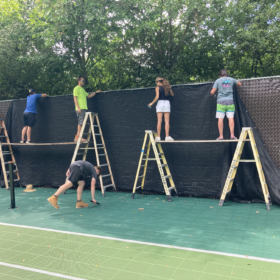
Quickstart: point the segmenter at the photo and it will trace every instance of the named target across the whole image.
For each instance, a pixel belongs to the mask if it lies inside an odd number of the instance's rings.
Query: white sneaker
[[[155,140],[156,141],[161,141],[161,138],[160,137],[156,137]]]
[[[165,137],[165,141],[174,141],[174,139],[172,137],[168,136],[169,137]]]
[[[30,144],[32,142],[30,141],[26,141],[26,144]]]
[[[22,144],[25,142],[22,140],[19,142]]]

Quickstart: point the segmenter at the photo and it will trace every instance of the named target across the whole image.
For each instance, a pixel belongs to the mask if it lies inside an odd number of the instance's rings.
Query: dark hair
[[[226,69],[223,69],[219,71],[218,76],[223,77],[227,77],[228,75],[228,73]]]
[[[102,168],[100,166],[96,166],[96,167],[99,171],[99,174],[97,176],[99,177],[102,173]]]
[[[36,90],[33,88],[32,88],[28,90],[28,92],[27,96],[32,95],[30,94],[36,93]]]
[[[78,84],[79,82],[82,78],[85,79],[83,76],[80,76],[77,78]]]
[[[168,81],[169,80],[167,80],[163,78],[158,77],[156,78],[156,82],[158,81],[162,83],[162,86],[165,92],[165,95],[168,96],[172,90],[170,85]]]

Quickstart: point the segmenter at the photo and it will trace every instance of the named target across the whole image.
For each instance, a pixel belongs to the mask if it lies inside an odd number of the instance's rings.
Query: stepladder
[[[94,150],[95,152],[97,166],[100,166],[102,169],[102,173],[99,177],[100,182],[100,186],[103,196],[105,196],[106,189],[113,187],[114,191],[116,188],[108,155],[98,116],[98,113],[87,112],[84,119],[81,130],[74,152],[71,163],[77,160],[81,160],[85,161],[87,157],[89,150]],[[87,141],[82,143],[82,137],[85,137]]]
[[[0,119],[0,158],[3,176],[5,188],[9,190],[9,184],[10,180],[9,175],[9,171],[7,171],[8,167],[9,167],[9,163],[12,163],[13,169],[13,174],[14,172],[16,178],[12,181],[20,181],[19,171],[16,162],[11,145],[6,145],[11,143],[8,134],[5,124],[5,120],[4,119]],[[6,143],[5,148],[2,144]]]
[[[160,143],[155,142],[156,133],[151,130],[146,130],[145,133],[144,140],[140,156],[140,158],[137,170],[131,198],[133,199],[138,188],[139,189],[143,190],[144,188],[147,171],[149,161],[156,161],[159,172],[165,193],[168,201],[170,202],[172,201],[171,197],[172,189],[178,197],[178,194],[171,174],[164,152]],[[153,150],[154,158],[150,158],[151,149]],[[169,180],[169,185],[168,183]]]
[[[230,194],[237,171],[239,163],[255,163],[260,181],[261,187],[263,194],[265,203],[268,211],[270,209],[271,201],[270,196],[264,174],[260,158],[256,144],[252,128],[250,127],[243,127],[240,136],[233,158],[231,164],[226,180],[220,199],[219,206],[223,206],[226,197]],[[249,141],[251,146],[253,155],[253,159],[241,159],[242,154],[244,147],[246,141],[248,141],[247,136],[249,137]]]

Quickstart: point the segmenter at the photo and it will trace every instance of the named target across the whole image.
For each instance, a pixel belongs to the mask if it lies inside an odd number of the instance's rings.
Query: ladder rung
[[[84,155],[86,153],[77,153],[77,155]]]
[[[90,133],[83,133],[83,135],[88,135],[92,133]]]
[[[138,187],[135,188],[137,189],[142,188],[142,186],[138,186]]]
[[[162,167],[167,166],[167,164],[163,164],[161,165]]]
[[[103,164],[98,166],[100,166],[100,167],[104,166],[108,166],[110,164]]]
[[[103,175],[101,176],[102,178],[107,177],[112,175],[110,174],[106,174],[108,175]]]
[[[145,165],[146,164],[142,165],[139,167],[144,167]]]
[[[95,132],[95,135],[97,135],[101,136],[103,134],[96,134]]]
[[[95,144],[98,146],[104,146],[104,144]]]
[[[92,125],[95,127],[101,127],[98,125]]]
[[[257,162],[254,160],[239,160],[239,162]]]
[[[20,179],[15,179],[12,181],[20,181]],[[7,181],[10,182],[9,178]]]
[[[9,152],[4,152],[1,154],[6,155],[11,155],[11,153]]]
[[[143,175],[139,176],[137,177],[140,178],[144,177],[144,175]]]
[[[78,148],[84,150],[94,149],[96,148]]]
[[[110,184],[102,187],[104,188],[104,189],[111,186],[114,186],[114,184]]]
[[[4,162],[4,164],[14,163],[13,164],[15,163],[13,162]]]
[[[164,178],[168,178],[172,176],[171,175],[168,175],[164,176]]]
[[[165,153],[158,153],[158,155],[163,155]]]
[[[19,172],[19,170],[13,170],[12,172],[17,173],[15,172]],[[6,171],[7,174],[9,174],[9,171]]]
[[[99,154],[99,156],[106,156],[108,154]]]

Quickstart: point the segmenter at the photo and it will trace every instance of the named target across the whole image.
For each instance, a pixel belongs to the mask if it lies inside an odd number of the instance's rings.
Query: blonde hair
[[[172,90],[170,85],[168,81],[168,80],[165,79],[160,77],[158,77],[156,78],[156,82],[158,81],[162,83],[163,88],[165,92],[165,95],[168,96]]]

